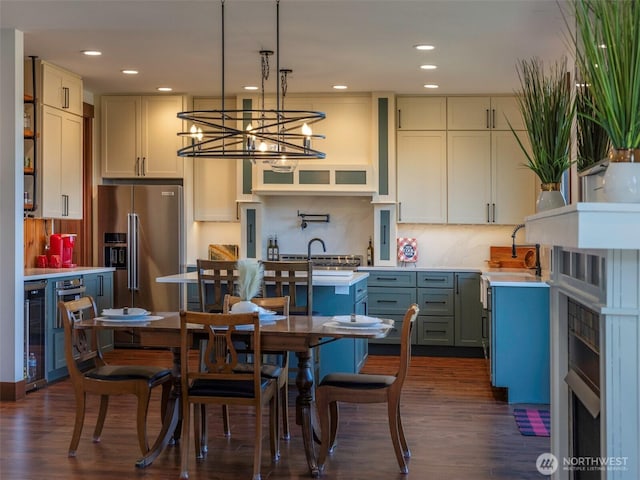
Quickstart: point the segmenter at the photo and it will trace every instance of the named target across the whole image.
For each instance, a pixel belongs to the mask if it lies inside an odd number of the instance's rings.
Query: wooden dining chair
[[[255,407],[255,426],[253,472],[253,480],[260,480],[260,468],[262,448],[262,409],[268,402],[270,409],[269,435],[272,459],[277,460],[278,451],[277,418],[277,381],[263,376],[261,372],[261,343],[259,315],[255,313],[247,314],[223,314],[181,311],[181,371],[182,393],[182,436],[181,479],[188,478],[190,416],[191,404],[241,405]],[[208,341],[198,343],[205,350],[201,356],[204,360],[204,367],[189,362],[190,333],[187,324],[201,326]],[[238,335],[246,336],[254,357],[254,368],[242,372],[235,340]]]
[[[290,433],[288,415],[288,367],[289,365],[288,352],[284,352],[274,354],[272,353],[263,355],[263,359],[262,372],[265,377],[277,379],[279,392],[278,399],[278,409],[279,415],[282,419],[282,438],[286,440],[290,439]],[[282,297],[258,297],[250,299],[252,302],[265,309],[274,311],[279,314],[289,317],[289,308],[290,296],[284,296]],[[241,297],[226,295],[224,301],[224,313],[230,313],[232,305],[242,300]]]
[[[406,458],[410,458],[410,453],[403,430],[400,411],[400,400],[402,388],[407,374],[411,356],[411,332],[419,310],[418,305],[412,304],[404,315],[401,336],[401,347],[399,368],[395,375],[356,374],[346,373],[330,373],[323,378],[316,390],[316,400],[321,430],[321,444],[318,465],[322,471],[328,454],[333,452],[336,446],[336,439],[339,421],[338,410],[338,402],[355,403],[387,403],[388,409],[388,419],[393,446],[400,469],[403,474],[409,473]]]
[[[262,261],[264,273],[263,278],[263,297],[275,297],[290,296],[290,301],[289,311],[293,315],[312,315],[313,307],[312,264],[310,261]]]
[[[235,295],[239,276],[236,261],[224,261],[197,259],[198,288],[201,311],[212,313],[212,312],[219,313],[223,312],[223,302],[225,294]]]
[[[149,451],[149,446],[146,429],[146,422],[150,396],[152,388],[162,385],[161,416],[164,418],[173,378],[170,369],[160,367],[139,365],[109,365],[104,361],[97,334],[97,329],[75,329],[76,321],[94,318],[98,315],[96,305],[92,297],[86,296],[76,300],[58,303],[58,307],[64,327],[65,347],[65,358],[76,401],[76,415],[73,433],[68,454],[71,457],[75,456],[82,432],[85,415],[86,394],[100,395],[100,404],[98,417],[92,440],[99,443],[106,416],[110,395],[131,394],[137,396],[137,419],[136,424],[139,447],[143,455]]]

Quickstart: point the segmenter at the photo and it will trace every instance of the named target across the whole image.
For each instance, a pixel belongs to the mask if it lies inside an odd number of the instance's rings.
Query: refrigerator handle
[[[24,305],[24,316],[25,324],[24,329],[25,345],[25,349],[24,353],[25,355],[25,359],[28,359],[30,351],[29,338],[30,340],[30,300],[25,298]]]
[[[138,234],[139,218],[138,214],[130,214],[131,216],[132,233],[131,238],[131,247],[132,252],[131,259],[131,287],[134,291],[139,289],[138,274],[138,266],[139,258],[138,251],[139,241]]]

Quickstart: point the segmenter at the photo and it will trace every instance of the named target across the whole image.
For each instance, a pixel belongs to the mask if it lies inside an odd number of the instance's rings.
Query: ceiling
[[[333,92],[332,85],[345,84],[351,92],[388,91],[404,94],[413,93],[460,94],[477,93],[511,93],[519,84],[515,67],[517,60],[537,56],[548,62],[557,60],[567,51],[568,37],[561,7],[565,0],[280,0],[280,67],[293,69],[288,81],[288,92]],[[0,0],[0,25],[4,28],[15,28],[24,32],[25,55],[35,55],[83,76],[85,89],[92,93],[152,93],[160,86],[171,86],[175,92],[199,95],[219,95],[221,91],[221,9],[219,0]],[[247,84],[260,85],[260,49],[276,50],[276,0],[225,0],[225,89],[228,94],[237,94]],[[276,90],[276,55],[271,58],[271,75],[266,86],[267,93]],[[431,51],[419,52],[412,47],[420,43],[428,43],[437,47]],[[99,57],[86,57],[80,51],[96,48],[104,53]],[[121,74],[123,68],[136,68],[140,73],[134,77]],[[418,67],[426,63],[438,65],[436,70],[424,71]],[[426,82],[440,85],[437,90],[427,90],[423,86]]]

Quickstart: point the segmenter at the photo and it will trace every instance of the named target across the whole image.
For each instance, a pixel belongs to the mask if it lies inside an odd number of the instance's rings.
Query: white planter
[[[610,162],[604,174],[603,181],[603,190],[605,201],[617,203],[640,203],[640,163],[622,162]]]
[[[564,197],[560,191],[556,190],[549,190],[551,191],[542,190],[539,194],[538,198],[536,202],[536,212],[540,212],[548,210],[565,206],[566,204]]]
[[[251,313],[259,311],[259,306],[252,302],[251,301],[243,300],[232,305],[231,309],[231,313]]]

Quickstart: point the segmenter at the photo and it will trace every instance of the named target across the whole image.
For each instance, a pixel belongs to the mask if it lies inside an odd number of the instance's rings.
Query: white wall
[[[3,28],[0,32],[0,143],[2,147],[0,161],[0,226],[1,235],[0,245],[0,318],[0,382],[15,383],[23,378],[23,344],[24,326],[23,301],[24,297],[23,278],[24,273],[23,256],[23,178],[22,171],[24,150],[23,137],[23,32]]]

